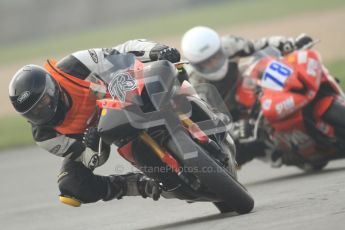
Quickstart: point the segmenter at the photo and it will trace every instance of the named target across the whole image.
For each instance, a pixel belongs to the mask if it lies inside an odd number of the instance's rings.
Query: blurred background
[[[255,40],[263,36],[278,35],[291,36],[295,37],[304,32],[321,41],[315,48],[321,53],[327,66],[335,76],[345,79],[345,51],[344,47],[345,29],[345,1],[341,0],[288,0],[214,0],[210,1],[202,0],[177,0],[173,1],[137,0],[126,1],[112,0],[76,0],[72,1],[64,0],[57,1],[49,0],[0,0],[0,105],[0,150],[15,146],[32,144],[29,125],[13,111],[8,99],[8,85],[12,76],[22,65],[31,63],[42,65],[47,58],[60,58],[70,53],[78,50],[99,47],[111,47],[130,39],[141,38],[146,38],[175,47],[180,48],[180,40],[184,32],[195,25],[206,25],[217,29],[222,35],[232,34]]]

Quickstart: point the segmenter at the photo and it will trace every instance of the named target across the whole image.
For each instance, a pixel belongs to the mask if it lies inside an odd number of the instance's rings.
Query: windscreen
[[[88,80],[92,82],[91,88],[96,95],[100,98],[99,95],[104,95],[104,96],[108,93],[110,97],[119,101],[122,103],[129,102],[133,102],[134,97],[140,94],[142,90],[143,80],[143,67],[141,62],[137,61],[134,55],[126,53],[128,54],[120,54],[107,56],[102,64],[97,71],[90,74]]]

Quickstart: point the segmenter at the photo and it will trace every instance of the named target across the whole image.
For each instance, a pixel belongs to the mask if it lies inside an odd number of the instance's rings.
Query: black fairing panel
[[[134,128],[130,123],[128,119],[128,118],[123,110],[113,109],[107,109],[107,110],[106,114],[101,116],[98,125],[98,131],[103,141],[110,145],[111,144],[113,144],[116,140],[132,136],[138,133],[138,129]]]

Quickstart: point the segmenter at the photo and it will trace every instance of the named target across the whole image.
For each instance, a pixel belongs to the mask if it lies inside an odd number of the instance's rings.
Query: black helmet
[[[26,118],[32,123],[36,125],[45,125],[50,123],[57,118],[56,116],[61,93],[61,89],[59,85],[49,74],[46,70],[36,65],[26,65],[15,74],[9,86],[9,97],[16,111],[18,112]]]

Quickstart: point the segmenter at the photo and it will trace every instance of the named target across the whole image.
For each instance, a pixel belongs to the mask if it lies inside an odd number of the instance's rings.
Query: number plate
[[[262,87],[269,88],[275,90],[282,91],[283,88],[287,79],[293,72],[293,70],[287,66],[277,61],[272,61],[267,67],[264,72],[262,78],[261,83]]]

